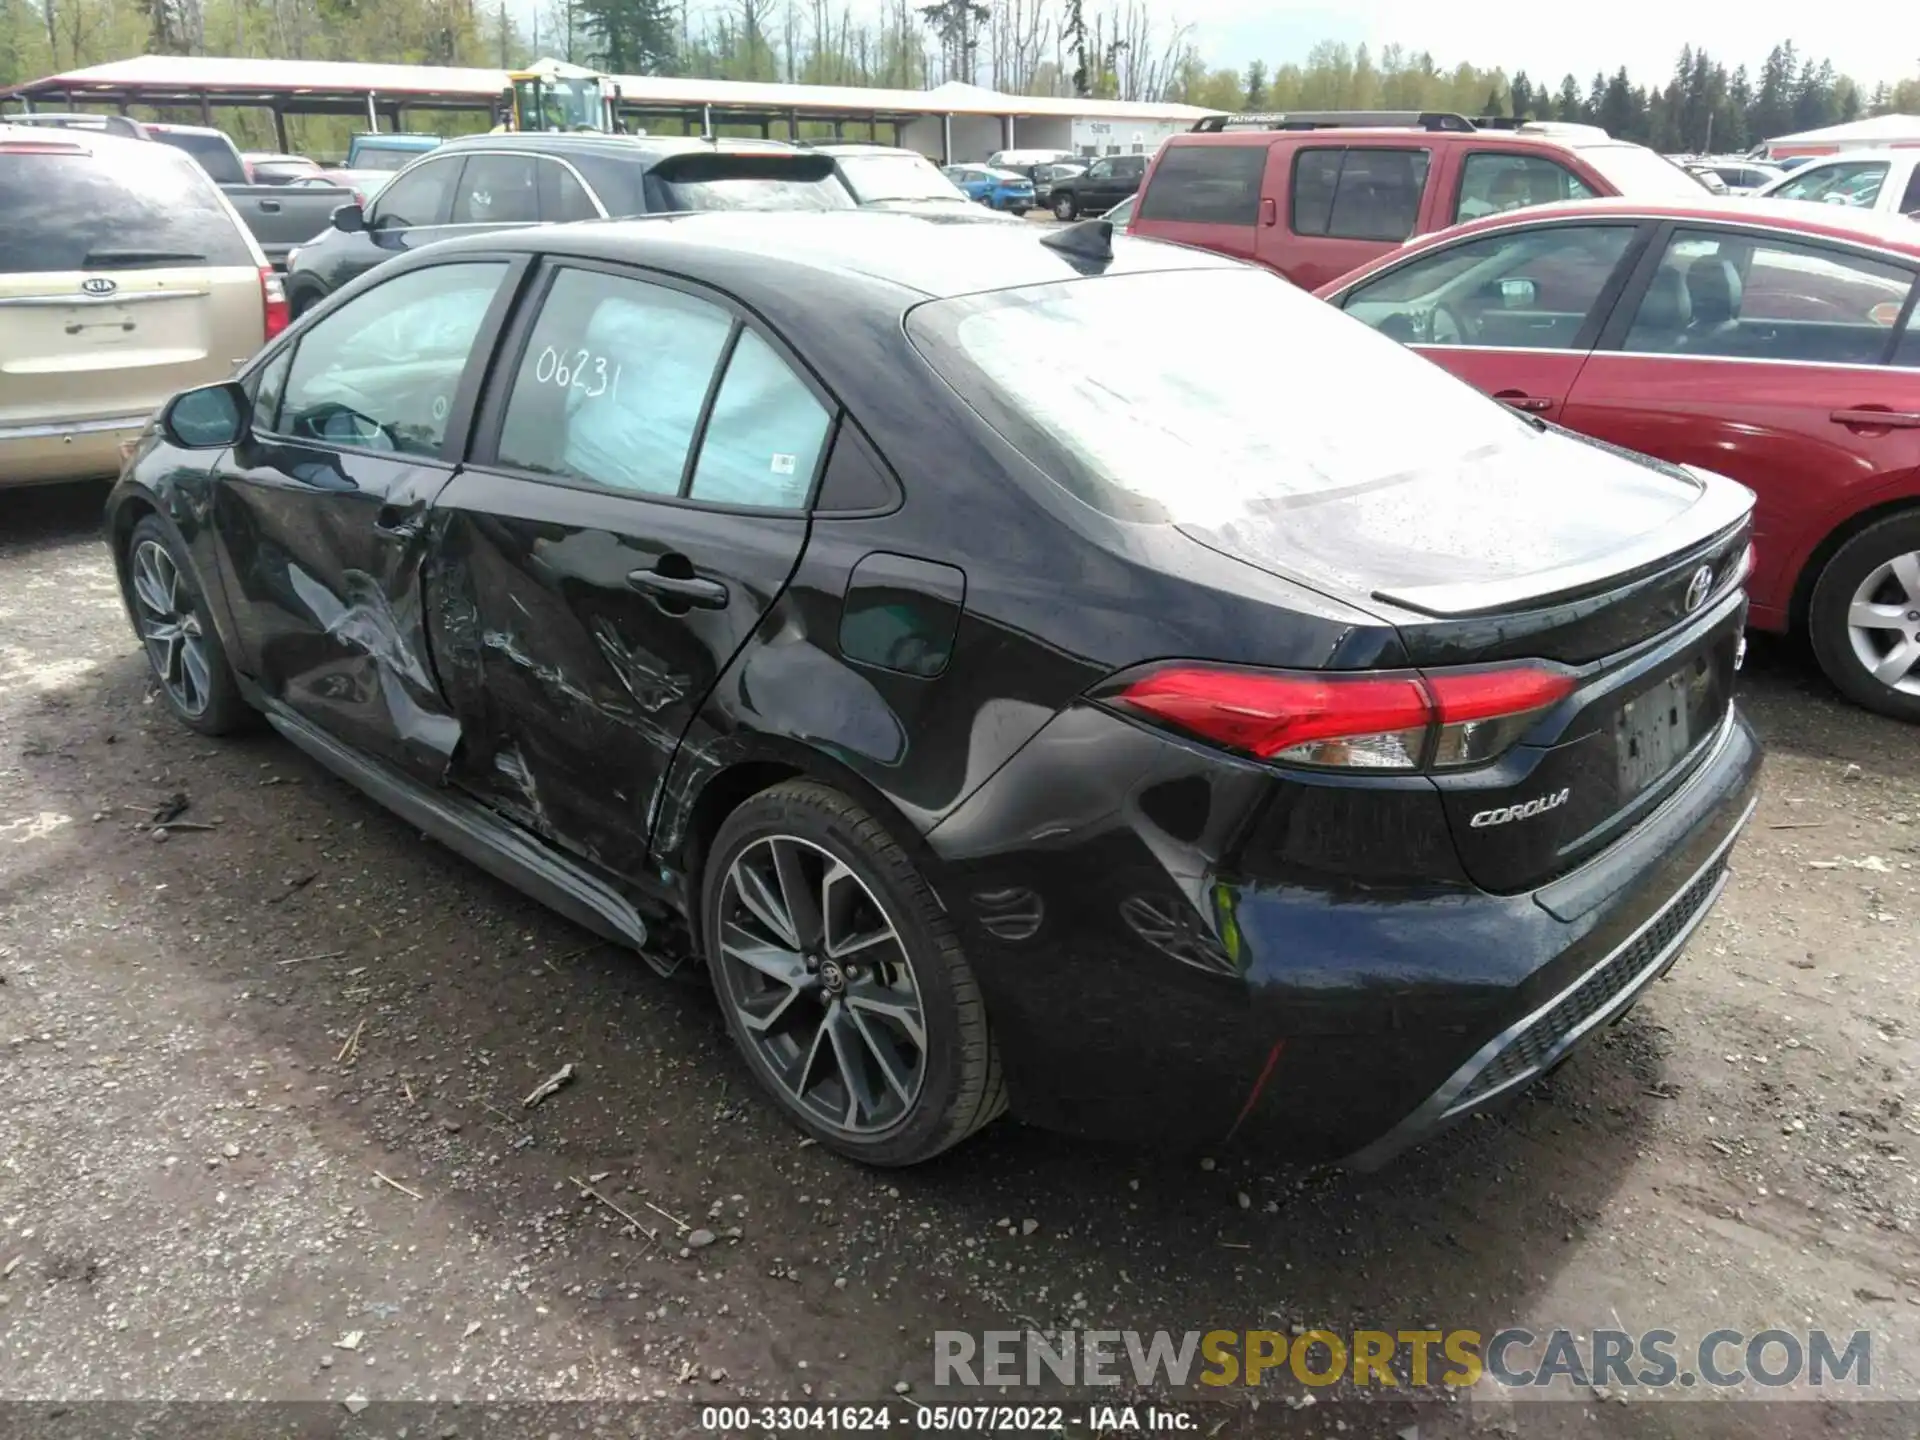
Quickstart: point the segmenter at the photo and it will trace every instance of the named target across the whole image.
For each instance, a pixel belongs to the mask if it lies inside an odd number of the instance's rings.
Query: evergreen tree
[[[677,21],[666,0],[577,0],[578,22],[587,37],[592,62],[610,73],[643,75],[671,73],[674,68]]]
[[[1516,72],[1510,86],[1510,97],[1512,113],[1516,120],[1525,121],[1533,117],[1536,100],[1532,86],[1525,71],[1521,70]]]
[[[1268,104],[1267,71],[1263,62],[1256,60],[1249,63],[1246,70],[1244,84],[1245,108],[1252,111],[1264,110]]]
[[[1563,79],[1558,93],[1554,118],[1561,122],[1572,123],[1581,121],[1584,117],[1584,108],[1577,80],[1572,74],[1567,74]]]

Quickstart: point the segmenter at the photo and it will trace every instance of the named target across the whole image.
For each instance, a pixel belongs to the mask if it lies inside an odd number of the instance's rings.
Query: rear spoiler
[[[833,156],[807,152],[748,149],[731,150],[721,147],[670,154],[657,161],[647,173],[663,181],[693,183],[725,179],[750,179],[824,181],[835,175],[836,167]]]

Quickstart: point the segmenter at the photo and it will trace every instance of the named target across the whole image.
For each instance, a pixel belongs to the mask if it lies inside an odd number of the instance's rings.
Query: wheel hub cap
[[[1899,693],[1920,696],[1920,551],[1894,556],[1866,574],[1850,601],[1847,620],[1848,640],[1856,659],[1874,678]]]
[[[869,1137],[896,1127],[911,1113],[924,1082],[927,1046],[922,998],[898,930],[873,891],[839,858],[808,839],[783,835],[755,839],[730,865],[722,885],[716,934],[723,1001],[732,1009],[752,1061],[787,1101],[817,1124],[851,1136]]]
[[[136,626],[148,652],[155,677],[176,706],[185,714],[200,715],[211,699],[212,668],[206,636],[191,593],[165,547],[154,540],[143,540],[130,558],[129,577]]]

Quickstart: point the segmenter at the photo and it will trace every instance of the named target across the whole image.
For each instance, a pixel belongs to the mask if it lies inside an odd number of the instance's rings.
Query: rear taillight
[[[270,340],[285,330],[290,322],[290,308],[282,277],[269,266],[262,266],[259,271],[265,318],[265,339]]]
[[[1452,768],[1483,763],[1505,752],[1541,714],[1573,691],[1575,678],[1560,668],[1536,662],[1485,668],[1415,672],[1281,672],[1166,661],[1120,674],[1093,692],[1101,702],[1218,745],[1265,760],[1328,768],[1412,771],[1424,768]]]

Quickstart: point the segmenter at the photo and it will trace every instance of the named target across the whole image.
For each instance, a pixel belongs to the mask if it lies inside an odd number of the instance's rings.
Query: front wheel
[[[146,515],[131,529],[122,563],[129,609],[163,700],[178,719],[198,732],[216,736],[247,728],[256,716],[242,697],[191,566],[177,540],[155,515]]]
[[[1054,197],[1052,203],[1052,210],[1056,218],[1062,221],[1071,221],[1076,218],[1077,210],[1073,196],[1069,194],[1059,194]]]
[[[950,922],[911,859],[874,817],[846,795],[818,783],[794,781],[763,791],[729,815],[716,837],[703,883],[702,930],[708,965],[732,1035],[760,1083],[793,1121],[824,1144],[864,1164],[899,1167],[925,1161],[966,1138],[1005,1109],[1005,1089],[982,998]]]
[[[1909,512],[1878,520],[1844,543],[1826,564],[1814,589],[1809,611],[1809,638],[1822,669],[1841,692],[1864,707],[1898,719],[1920,722],[1920,512]]]

